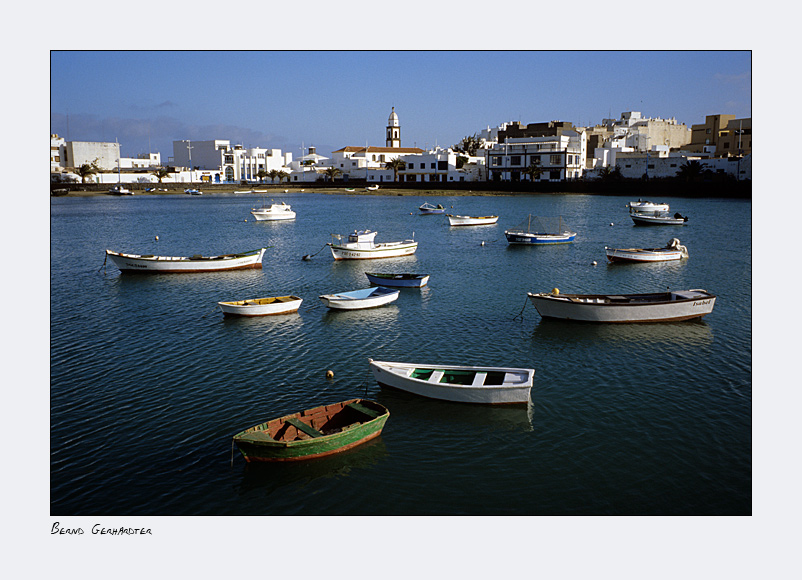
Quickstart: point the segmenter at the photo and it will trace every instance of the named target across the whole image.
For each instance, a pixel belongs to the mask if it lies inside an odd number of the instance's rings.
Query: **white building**
[[[751,154],[747,155],[742,158],[735,157],[713,158],[702,154],[683,151],[663,151],[635,152],[621,152],[616,154],[614,158],[614,165],[620,172],[622,177],[630,179],[655,178],[667,178],[676,177],[683,165],[690,161],[697,161],[701,164],[703,171],[709,171],[714,174],[722,174],[729,175],[739,180],[751,179]]]
[[[486,161],[489,180],[514,181],[531,180],[531,176],[524,172],[532,163],[541,168],[541,173],[536,181],[562,181],[568,179],[577,179],[583,176],[587,144],[585,131],[575,130],[563,130],[560,135],[533,137],[507,137],[503,143],[498,143],[486,151]]]
[[[232,146],[229,140],[220,140],[198,141],[182,140],[173,142],[173,156],[170,160],[170,164],[175,167],[182,167],[194,170],[215,172],[215,179],[228,182],[253,181],[259,180],[259,171],[267,173],[272,170],[283,170],[289,172],[289,165],[292,161],[292,153],[282,154],[281,149],[245,148],[241,145]]]

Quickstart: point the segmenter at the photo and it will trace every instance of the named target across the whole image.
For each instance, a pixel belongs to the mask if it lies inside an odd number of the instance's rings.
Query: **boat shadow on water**
[[[603,341],[621,343],[673,343],[687,347],[701,347],[713,343],[713,330],[704,320],[693,320],[678,322],[612,324],[590,322],[541,319],[535,324],[532,335],[532,340],[543,341],[558,341],[566,343],[578,343]]]
[[[533,431],[534,403],[530,400],[527,405],[487,405],[444,401],[422,397],[393,388],[382,387],[378,393],[370,396],[392,411],[392,421],[403,423],[408,416],[417,421],[422,421],[440,426],[445,425],[471,429],[484,428],[513,431]]]
[[[258,490],[270,494],[286,486],[304,486],[319,478],[338,478],[350,476],[353,470],[370,469],[388,457],[388,452],[381,435],[354,448],[326,457],[301,461],[245,463],[239,453],[234,450],[236,461],[243,461],[243,478],[239,488],[240,496]]]

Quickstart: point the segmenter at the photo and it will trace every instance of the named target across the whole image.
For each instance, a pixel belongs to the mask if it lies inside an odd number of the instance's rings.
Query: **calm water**
[[[485,197],[334,196],[298,193],[283,197],[299,215],[294,222],[255,222],[248,212],[261,198],[234,195],[53,198],[51,208],[51,516],[69,515],[616,514],[751,514],[751,402],[752,398],[751,205],[749,201],[662,199],[691,219],[685,227],[634,227],[624,206],[631,198],[572,195]],[[340,456],[294,465],[247,466],[230,442],[233,434],[267,418],[365,394],[389,407],[391,416],[380,439]],[[530,408],[486,408],[432,401],[381,389],[367,376],[369,359],[536,368]],[[718,295],[715,310],[700,323],[604,326],[542,321],[525,293],[556,288],[564,292],[619,293],[704,288]],[[228,253],[269,246],[262,270],[213,274],[122,276],[111,262],[104,265],[104,250],[175,255]],[[366,271],[419,271],[432,274],[428,288],[403,291],[395,304],[371,311],[329,312],[317,298],[320,294],[367,287]],[[300,257],[318,252],[333,234],[367,228],[378,230],[377,243],[415,237],[420,247],[413,257],[365,262],[334,262],[327,248],[306,262]],[[508,247],[502,232],[530,214],[562,217],[579,233],[575,244],[540,248]],[[298,314],[260,319],[223,319],[216,301],[293,293],[305,299]],[[689,248],[689,261],[644,265],[607,265],[603,247],[659,247],[676,236]],[[416,207],[425,201],[440,203],[460,214],[502,216],[494,227],[450,228],[445,216],[419,216]]]

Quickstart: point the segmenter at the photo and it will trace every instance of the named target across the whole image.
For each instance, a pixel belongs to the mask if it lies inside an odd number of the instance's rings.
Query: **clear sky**
[[[558,120],[585,126],[635,110],[648,117],[674,118],[688,126],[704,122],[705,115],[722,114],[752,117],[752,54],[748,51],[193,51],[84,51],[52,51],[50,58],[50,130],[71,141],[120,141],[124,157],[159,151],[164,161],[173,154],[171,141],[225,139],[241,145],[283,149],[298,157],[302,146],[315,146],[324,157],[344,146],[384,145],[388,117],[393,106],[400,119],[402,146],[450,146],[483,129],[514,120],[529,123]]]

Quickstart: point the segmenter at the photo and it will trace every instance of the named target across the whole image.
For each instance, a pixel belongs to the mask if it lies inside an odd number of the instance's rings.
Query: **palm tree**
[[[335,167],[327,167],[323,173],[333,182],[336,177],[341,174],[342,174],[342,172],[339,168]]]
[[[386,162],[384,167],[387,169],[392,169],[394,173],[394,181],[397,182],[398,180],[398,171],[406,169],[406,162],[401,159],[397,157]]]
[[[256,175],[259,179],[261,183],[264,179],[264,178],[268,176],[268,173],[263,169],[259,169],[256,173]]]
[[[280,170],[281,171],[277,171],[277,177],[279,178],[279,182],[280,184],[284,178],[285,180],[285,177],[288,181],[290,176],[286,171]]]
[[[271,183],[274,183],[275,179],[279,177],[279,171],[275,169],[273,169],[268,172],[267,172],[266,176],[270,178],[271,179]]]
[[[81,177],[82,183],[85,183],[85,179],[91,175],[98,173],[98,168],[93,164],[82,164],[80,167],[76,168],[75,173]]]
[[[163,178],[167,177],[170,173],[168,169],[164,167],[159,167],[150,173],[156,177],[157,177],[159,184],[161,184]]]
[[[699,181],[704,171],[702,164],[697,160],[689,160],[680,167],[677,176],[687,182],[694,182]]]
[[[543,170],[540,164],[540,158],[536,158],[531,161],[529,166],[523,170],[524,175],[529,175],[530,181],[534,182],[540,177],[543,172]]]

